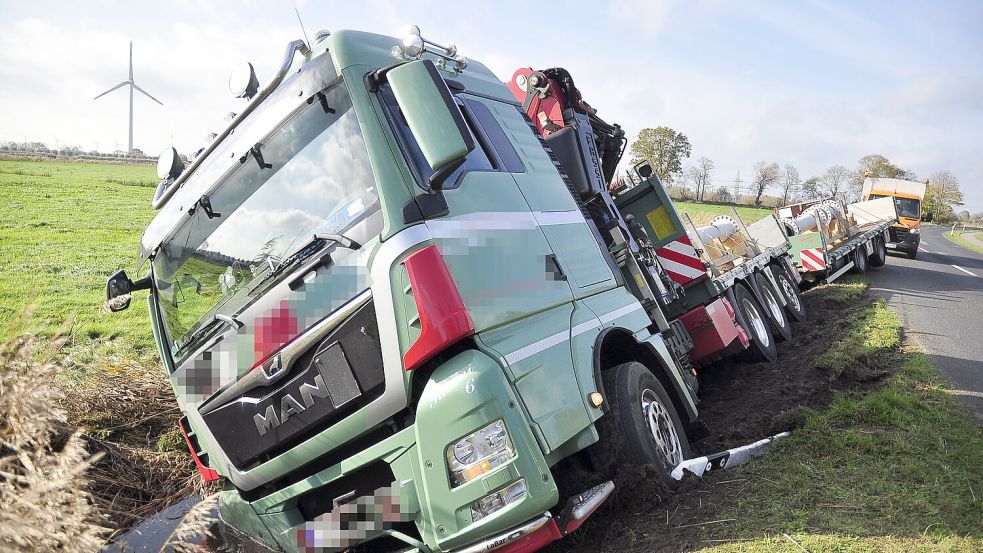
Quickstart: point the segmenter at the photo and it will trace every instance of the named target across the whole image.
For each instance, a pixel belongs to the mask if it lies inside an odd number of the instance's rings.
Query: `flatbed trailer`
[[[832,282],[850,270],[863,274],[869,266],[880,267],[886,262],[886,246],[890,239],[888,232],[891,226],[897,223],[897,213],[892,198],[880,198],[847,204],[833,200],[801,203],[779,209],[779,214],[792,246],[790,252],[795,262],[799,274],[807,281],[819,281]]]
[[[730,214],[717,216],[707,225],[701,226],[688,215],[679,213],[657,176],[651,175],[618,194],[614,201],[626,216],[642,223],[654,243],[659,261],[676,284],[685,291],[664,308],[670,320],[681,320],[695,342],[688,356],[698,366],[752,348],[751,356],[764,360],[773,360],[777,354],[772,342],[791,337],[789,319],[803,322],[807,316],[797,290],[799,277],[789,253],[792,246],[776,217],[771,215],[747,225],[734,209]],[[733,308],[740,304],[736,290],[738,286],[749,292],[757,303],[750,302],[738,311]],[[768,325],[754,325],[754,319],[767,319]],[[723,235],[724,240],[707,236],[707,232]]]

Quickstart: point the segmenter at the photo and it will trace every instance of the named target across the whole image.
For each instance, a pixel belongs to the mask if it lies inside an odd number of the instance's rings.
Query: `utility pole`
[[[735,203],[740,203],[740,201],[742,190],[741,186],[742,182],[740,175],[740,171],[738,170],[736,177],[734,181],[735,197]]]

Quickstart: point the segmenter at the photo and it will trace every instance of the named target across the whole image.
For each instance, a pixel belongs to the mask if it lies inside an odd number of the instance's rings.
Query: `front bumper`
[[[223,505],[223,517],[233,525],[286,551],[331,551],[374,539],[394,540],[436,551],[454,550],[508,530],[542,514],[559,500],[553,477],[503,371],[495,360],[477,351],[464,351],[435,370],[418,401],[414,423],[336,464],[251,502],[234,492],[227,499],[235,505]],[[516,452],[516,457],[470,481],[451,488],[445,453],[448,445],[498,419],[504,420]],[[520,499],[473,523],[470,504],[521,479],[525,479],[527,493]]]
[[[915,236],[901,241],[893,242],[888,242],[885,244],[889,251],[893,250],[896,251],[900,251],[906,253],[913,253],[919,248],[920,239],[918,235],[913,235]]]

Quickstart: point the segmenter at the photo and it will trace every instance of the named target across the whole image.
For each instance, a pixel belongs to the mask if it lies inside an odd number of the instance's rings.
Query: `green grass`
[[[950,235],[950,231],[945,231],[944,236],[951,241],[961,246],[976,252],[979,253],[983,253],[983,246],[981,246],[979,242],[971,241],[970,236],[975,237],[978,241],[983,242],[983,232],[972,230],[968,231],[957,232],[955,235]]]
[[[732,215],[734,207],[727,205],[706,204],[702,203],[674,201],[674,205],[680,214],[688,214],[692,220],[694,224],[698,226],[709,223],[710,219],[718,215]],[[772,213],[772,209],[744,206],[735,207],[744,224],[749,224],[755,222]]]
[[[130,359],[152,360],[155,356],[146,305],[142,297],[136,297],[129,310],[114,314],[102,313],[100,309],[105,299],[105,280],[115,270],[125,268],[133,279],[143,275],[136,258],[140,235],[155,213],[149,204],[155,189],[147,185],[155,181],[154,167],[77,163],[0,161],[0,205],[5,206],[0,215],[0,339],[6,340],[25,331],[49,335],[61,328],[71,329],[74,337],[72,348],[81,363],[105,364]],[[24,322],[25,309],[30,311],[28,322]]]
[[[874,358],[881,363],[893,361],[902,368],[881,388],[865,394],[842,394],[824,411],[807,413],[802,428],[777,443],[766,456],[737,470],[730,478],[748,481],[739,493],[729,494],[715,517],[735,520],[708,529],[706,538],[727,540],[713,551],[801,551],[800,546],[810,551],[983,551],[983,472],[979,467],[983,454],[983,435],[977,421],[947,393],[938,371],[923,354],[899,352],[900,324],[895,313],[879,302],[867,308],[863,315],[849,321],[850,331],[823,359],[863,364]]]
[[[853,380],[862,380],[870,372],[872,377],[883,372],[893,362],[899,342],[900,323],[896,315],[881,299],[871,307],[841,322],[850,328],[843,338],[820,356],[815,363],[815,367],[826,372],[834,379],[846,374]]]
[[[859,301],[864,298],[868,288],[868,282],[864,277],[853,274],[842,277],[835,282],[823,287],[823,297],[836,303],[841,304],[846,304]]]

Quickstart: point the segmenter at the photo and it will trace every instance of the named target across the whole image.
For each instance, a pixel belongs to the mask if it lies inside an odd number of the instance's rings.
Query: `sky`
[[[93,97],[127,78],[128,43],[133,40],[135,81],[165,105],[135,97],[135,146],[152,155],[172,144],[185,154],[199,148],[209,133],[224,129],[226,114],[245,105],[227,92],[228,74],[241,61],[253,62],[262,84],[271,77],[288,42],[303,35],[293,8],[299,9],[309,35],[320,29],[358,29],[401,37],[407,24],[417,24],[426,38],[457,45],[461,54],[484,63],[505,81],[520,67],[569,69],[585,98],[606,121],[621,123],[632,140],[642,128],[664,125],[686,134],[693,146],[690,162],[703,155],[715,162],[712,187],[731,184],[738,172],[746,183],[757,161],[795,164],[804,180],[837,163],[853,169],[862,155],[878,153],[923,178],[947,168],[960,180],[967,210],[983,212],[983,32],[983,2],[845,1],[841,2],[620,0],[608,2],[495,2],[271,1],[179,0],[175,2],[112,1],[62,2],[0,0],[0,140],[32,140],[104,151],[126,148],[128,96],[124,88],[94,101]]]

